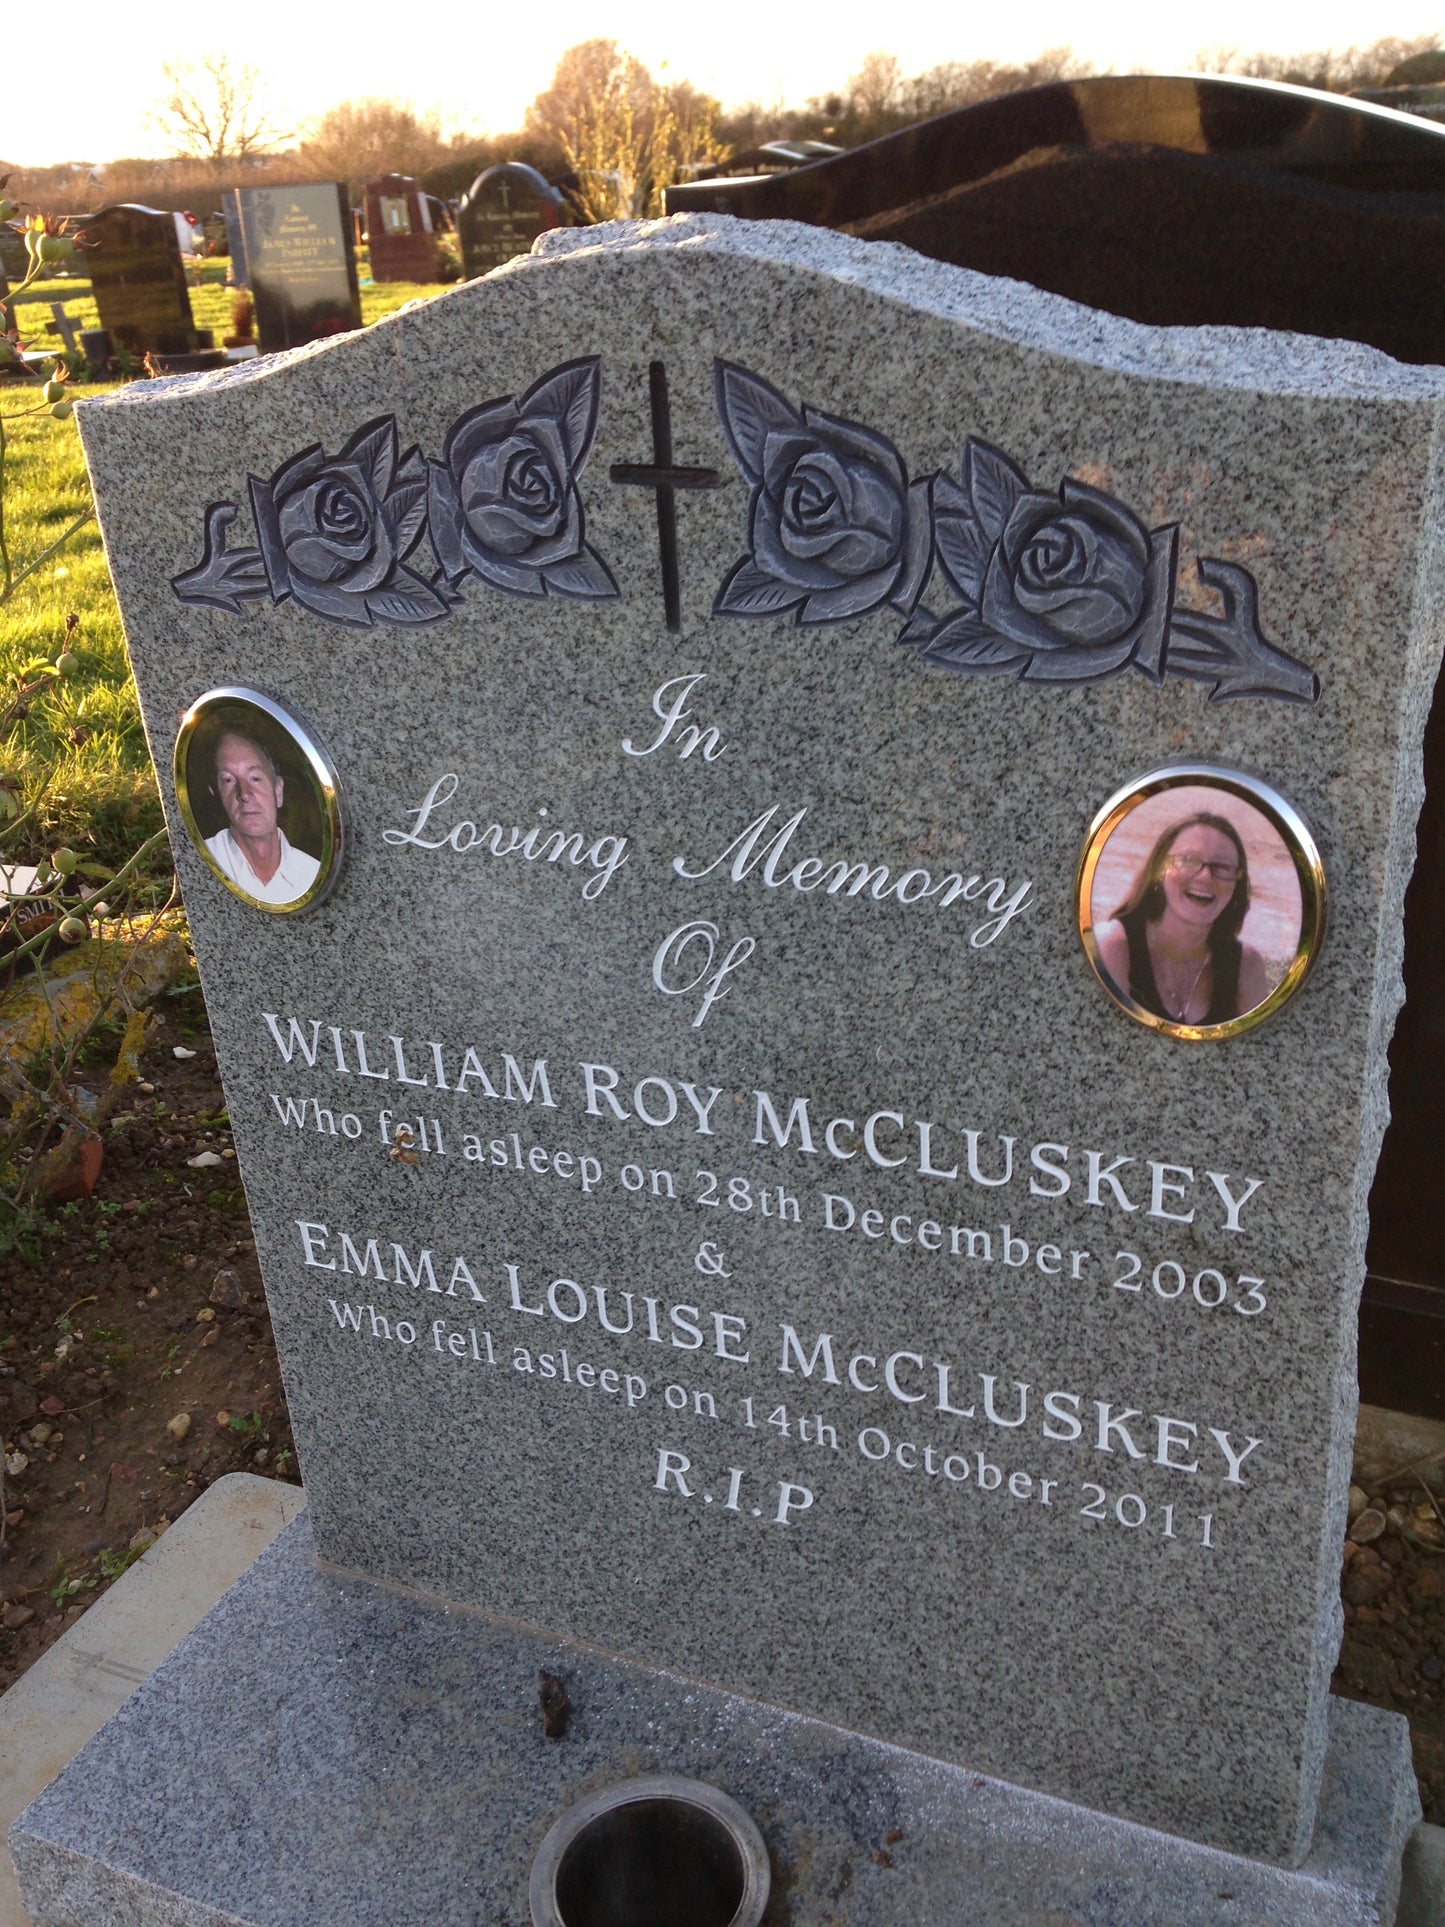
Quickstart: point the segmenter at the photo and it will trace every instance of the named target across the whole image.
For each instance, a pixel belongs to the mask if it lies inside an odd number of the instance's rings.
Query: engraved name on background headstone
[[[464,273],[468,276],[482,275],[529,251],[539,233],[567,223],[569,210],[561,192],[532,167],[520,162],[503,162],[483,171],[473,182],[458,207],[457,228]]]
[[[361,328],[361,312],[351,217],[344,184],[305,183],[279,187],[239,187],[228,191],[227,200],[235,215],[226,223],[234,254],[239,235],[243,281],[254,295],[260,350],[267,354]]]
[[[1311,1840],[1335,1648],[1365,1197],[1379,1139],[1425,712],[1440,651],[1439,375],[1336,343],[1135,327],[1020,287],[830,235],[702,218],[547,239],[539,256],[317,355],[84,408],[81,423],[183,881],[281,1353],[319,1554],[337,1566],[474,1605],[1189,1838],[1289,1864]]]

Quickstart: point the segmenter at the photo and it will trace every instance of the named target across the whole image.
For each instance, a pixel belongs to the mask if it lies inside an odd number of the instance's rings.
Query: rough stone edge
[[[1388,1788],[1385,1833],[1376,1843],[1383,1878],[1378,1890],[1381,1922],[1395,1922],[1404,1876],[1405,1855],[1423,1812],[1414,1768],[1412,1742],[1406,1717],[1364,1704],[1333,1698],[1328,1702],[1327,1721],[1339,1758],[1345,1754],[1344,1734],[1351,1725],[1356,1729],[1353,1758],[1357,1771],[1365,1770],[1376,1785]],[[1370,1755],[1370,1772],[1365,1756]]]
[[[460,302],[512,275],[549,273],[574,258],[612,259],[661,251],[696,253],[757,262],[775,270],[811,273],[867,290],[909,308],[981,330],[1005,342],[1131,376],[1207,386],[1326,398],[1426,403],[1445,399],[1445,370],[1402,363],[1364,344],[1264,329],[1219,326],[1154,327],[1098,311],[1027,283],[939,262],[898,243],[863,240],[824,228],[788,221],[747,221],[719,214],[684,214],[653,221],[620,221],[587,228],[549,230],[538,237],[531,255],[519,257],[488,275],[407,305],[369,325],[365,332],[383,336],[439,301]],[[82,413],[182,399],[191,392],[263,382],[311,358],[343,352],[358,330],[234,365],[224,370],[132,383],[115,394],[79,402]]]
[[[1415,865],[1419,817],[1425,800],[1424,740],[1445,641],[1445,417],[1436,416],[1420,509],[1421,532],[1398,699],[1398,724],[1394,767],[1395,803],[1383,856],[1376,934],[1376,961],[1358,1102],[1357,1149],[1348,1212],[1350,1257],[1348,1277],[1342,1280],[1341,1335],[1330,1427],[1326,1488],[1328,1511],[1320,1543],[1315,1676],[1308,1727],[1315,1737],[1314,1760],[1322,1763],[1321,1729],[1330,1701],[1329,1684],[1343,1639],[1344,1619],[1332,1549],[1344,1543],[1359,1410],[1358,1317],[1365,1276],[1370,1194],[1390,1113],[1388,1051],[1404,1001],[1404,897]],[[1318,1794],[1318,1764],[1313,1795],[1301,1808],[1308,1815]]]
[[[1358,1148],[1350,1207],[1351,1276],[1343,1312],[1344,1343],[1340,1347],[1327,1488],[1334,1495],[1322,1543],[1322,1595],[1327,1611],[1320,1621],[1320,1657],[1326,1706],[1329,1678],[1343,1635],[1343,1612],[1329,1548],[1343,1542],[1359,1410],[1357,1327],[1369,1223],[1369,1196],[1390,1114],[1388,1052],[1404,1000],[1404,898],[1416,861],[1419,819],[1425,800],[1424,738],[1445,646],[1445,422],[1437,416],[1420,514],[1422,531],[1399,698],[1399,720],[1394,770],[1395,802],[1384,858],[1378,913],[1375,973],[1359,1105]],[[1421,1818],[1414,1776],[1415,1820]]]
[[[167,1889],[39,1836],[12,1830],[11,1849],[30,1913],[31,1927],[254,1927],[241,1917],[174,1894]]]
[[[1422,1821],[1411,1833],[1405,1849],[1402,1890],[1393,1927],[1445,1927],[1445,1829]]]
[[[1132,375],[1270,392],[1341,396],[1358,399],[1431,400],[1445,395],[1445,370],[1402,363],[1365,344],[1265,329],[1224,326],[1151,326],[1099,311],[1016,279],[985,274],[927,257],[899,243],[858,239],[833,230],[784,220],[748,221],[719,214],[689,214],[648,222],[614,222],[590,229],[553,229],[537,237],[533,262],[579,255],[685,250],[799,267],[864,288],[1023,346]]]

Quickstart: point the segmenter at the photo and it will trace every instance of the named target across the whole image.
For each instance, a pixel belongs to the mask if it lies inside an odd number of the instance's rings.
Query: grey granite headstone
[[[1441,377],[1363,349],[1258,333],[1143,329],[1030,290],[829,233],[699,218],[548,237],[536,256],[353,337],[260,366],[86,403],[79,416],[201,965],[322,1560],[1226,1852],[1294,1867],[1309,1853],[1326,1760],[1366,1195],[1380,1136],[1425,711],[1441,648]],[[1076,930],[1075,877],[1090,820],[1121,786],[1167,765],[1218,766],[1273,785],[1314,833],[1329,888],[1329,935],[1304,985],[1257,1029],[1193,1043],[1131,1019],[1092,973]],[[313,821],[287,814],[305,912],[270,916],[231,894],[183,830],[168,769],[179,717],[208,691],[252,689],[307,728],[340,777],[342,836],[331,874]],[[1413,1810],[1403,1720],[1373,1737],[1386,1833]],[[219,805],[191,787],[196,834],[218,842]]]
[[[249,288],[249,276],[245,254],[244,228],[234,196],[228,194],[223,199],[221,212],[224,224],[228,257],[230,262],[229,279],[237,289]]]

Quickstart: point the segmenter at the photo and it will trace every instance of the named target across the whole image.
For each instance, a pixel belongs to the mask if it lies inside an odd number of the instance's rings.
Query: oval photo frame
[[[1294,806],[1270,785],[1239,771],[1211,765],[1170,765],[1136,779],[1109,797],[1090,824],[1075,880],[1078,932],[1090,966],[1112,1000],[1139,1024],[1186,1041],[1211,1041],[1241,1035],[1272,1017],[1301,985],[1318,955],[1326,923],[1326,878],[1316,841]],[[1146,928],[1173,910],[1180,927],[1208,928],[1207,955],[1191,986],[1159,984]],[[1236,1008],[1231,1015],[1215,1010],[1232,978]],[[1172,847],[1193,832],[1187,848],[1171,858]]]
[[[272,697],[249,687],[214,688],[197,698],[184,713],[175,743],[173,770],[177,801],[189,838],[213,875],[240,901],[270,916],[292,916],[315,908],[335,888],[345,848],[340,786],[335,768],[310,726]],[[278,853],[277,869],[263,880],[251,866],[250,857],[270,844]],[[224,749],[225,770],[217,769]]]

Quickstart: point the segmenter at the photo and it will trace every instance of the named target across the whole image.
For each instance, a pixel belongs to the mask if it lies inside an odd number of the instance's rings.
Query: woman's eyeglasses
[[[1206,870],[1214,880],[1221,883],[1232,884],[1238,881],[1240,873],[1238,866],[1228,862],[1211,862],[1186,854],[1170,854],[1166,859],[1166,866],[1187,878],[1195,878]]]

